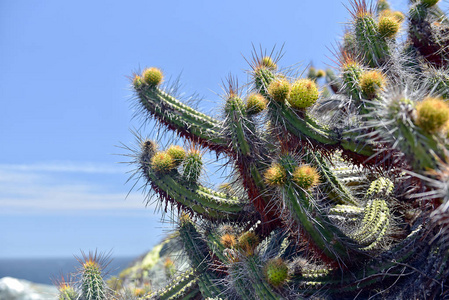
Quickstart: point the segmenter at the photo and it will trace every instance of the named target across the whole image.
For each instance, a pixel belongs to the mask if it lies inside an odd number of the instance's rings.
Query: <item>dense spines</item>
[[[270,96],[274,101],[281,103],[285,103],[286,99],[289,97],[291,89],[290,83],[285,79],[283,78],[279,78],[279,79],[272,81],[269,85],[267,89]]]
[[[183,173],[182,177],[188,182],[192,183],[196,183],[198,180],[200,176],[203,169],[202,155],[198,149],[193,149],[186,153],[185,155],[183,165]]]
[[[209,250],[201,235],[197,230],[195,226],[187,216],[183,216],[181,222],[179,231],[181,240],[184,244],[184,247],[190,260],[195,272],[198,276],[198,285],[203,297],[215,297],[220,295],[222,291],[222,286],[217,282],[218,276],[208,269],[210,262],[211,264]]]
[[[260,94],[256,93],[248,96],[246,103],[246,108],[247,114],[251,115],[253,114],[257,114],[261,112],[267,108],[267,100]]]
[[[82,258],[77,258],[81,265],[79,272],[81,277],[80,286],[80,295],[81,299],[86,300],[100,300],[107,299],[107,287],[102,274],[103,270],[108,263],[104,262],[109,258],[95,252],[91,252],[87,255],[82,252]]]
[[[358,11],[354,21],[354,29],[357,46],[359,53],[363,53],[364,61],[369,67],[380,67],[385,63],[390,53],[389,47],[381,34],[380,34],[378,25],[373,14],[369,11]]]
[[[161,84],[163,80],[163,75],[161,70],[157,68],[154,67],[150,67],[152,68],[145,69],[142,74],[143,81],[151,87],[153,87],[157,86]]]

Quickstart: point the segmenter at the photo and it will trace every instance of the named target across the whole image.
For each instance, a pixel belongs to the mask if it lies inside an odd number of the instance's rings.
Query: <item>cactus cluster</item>
[[[132,83],[136,101],[145,115],[171,130],[188,146],[170,145],[159,151],[156,141],[141,139],[133,155],[139,177],[165,208],[172,207],[178,227],[177,234],[190,268],[174,271],[173,265],[167,262],[167,267],[173,278],[166,287],[140,297],[146,299],[441,299],[449,297],[449,104],[449,20],[435,0],[411,0],[408,14],[393,11],[386,0],[369,5],[365,0],[351,0],[352,23],[336,53],[339,72],[310,69],[306,78],[295,78],[278,68],[280,55],[267,55],[262,51],[255,51],[249,72],[251,81],[241,90],[233,79],[226,89],[221,117],[211,117],[187,105],[172,95],[170,87],[163,85],[163,74],[158,68],[150,68],[135,76]],[[228,180],[215,189],[206,180],[202,156],[207,150],[227,159],[225,164],[232,167]]]

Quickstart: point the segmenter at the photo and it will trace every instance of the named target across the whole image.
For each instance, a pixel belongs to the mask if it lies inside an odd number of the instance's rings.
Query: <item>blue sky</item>
[[[209,111],[219,99],[221,81],[230,73],[237,76],[242,84],[247,79],[244,70],[249,68],[243,57],[251,56],[252,44],[268,49],[285,44],[281,67],[299,63],[305,68],[311,61],[318,68],[332,63],[330,50],[341,35],[350,15],[339,1],[173,1],[31,1],[14,0],[0,2],[0,99],[2,106],[0,113],[0,257],[38,257],[67,256],[94,249],[107,252],[112,249],[114,256],[132,256],[140,254],[160,241],[171,226],[160,222],[160,214],[154,213],[154,206],[144,207],[141,191],[135,190],[126,197],[133,184],[125,184],[132,166],[117,163],[128,159],[119,155],[127,152],[115,146],[122,144],[133,145],[134,138],[130,130],[141,126],[139,119],[133,119],[132,96],[127,76],[146,67],[155,66],[162,68],[167,77],[180,75],[186,94],[197,92],[206,99],[201,105]],[[403,8],[406,1],[392,1],[395,8]]]

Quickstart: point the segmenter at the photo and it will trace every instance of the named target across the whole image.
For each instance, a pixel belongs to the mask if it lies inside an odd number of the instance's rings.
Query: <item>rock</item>
[[[58,299],[58,295],[56,287],[48,285],[32,283],[33,282],[18,279],[10,277],[4,277],[0,279],[0,300],[54,300]]]
[[[110,285],[114,290],[127,289],[133,290],[138,289],[142,289],[148,292],[153,292],[166,286],[170,280],[171,280],[182,272],[186,271],[189,267],[187,256],[183,251],[182,244],[177,234],[168,237],[161,243],[157,245],[151,250],[134,261],[129,267],[122,271],[118,277]],[[173,264],[173,270],[179,273],[169,273],[167,260]]]

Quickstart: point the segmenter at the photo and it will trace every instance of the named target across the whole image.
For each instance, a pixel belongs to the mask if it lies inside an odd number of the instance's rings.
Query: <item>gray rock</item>
[[[10,277],[4,277],[0,279],[0,300],[54,300],[58,299],[58,293],[56,287],[48,285],[32,283],[33,282],[18,279]]]

